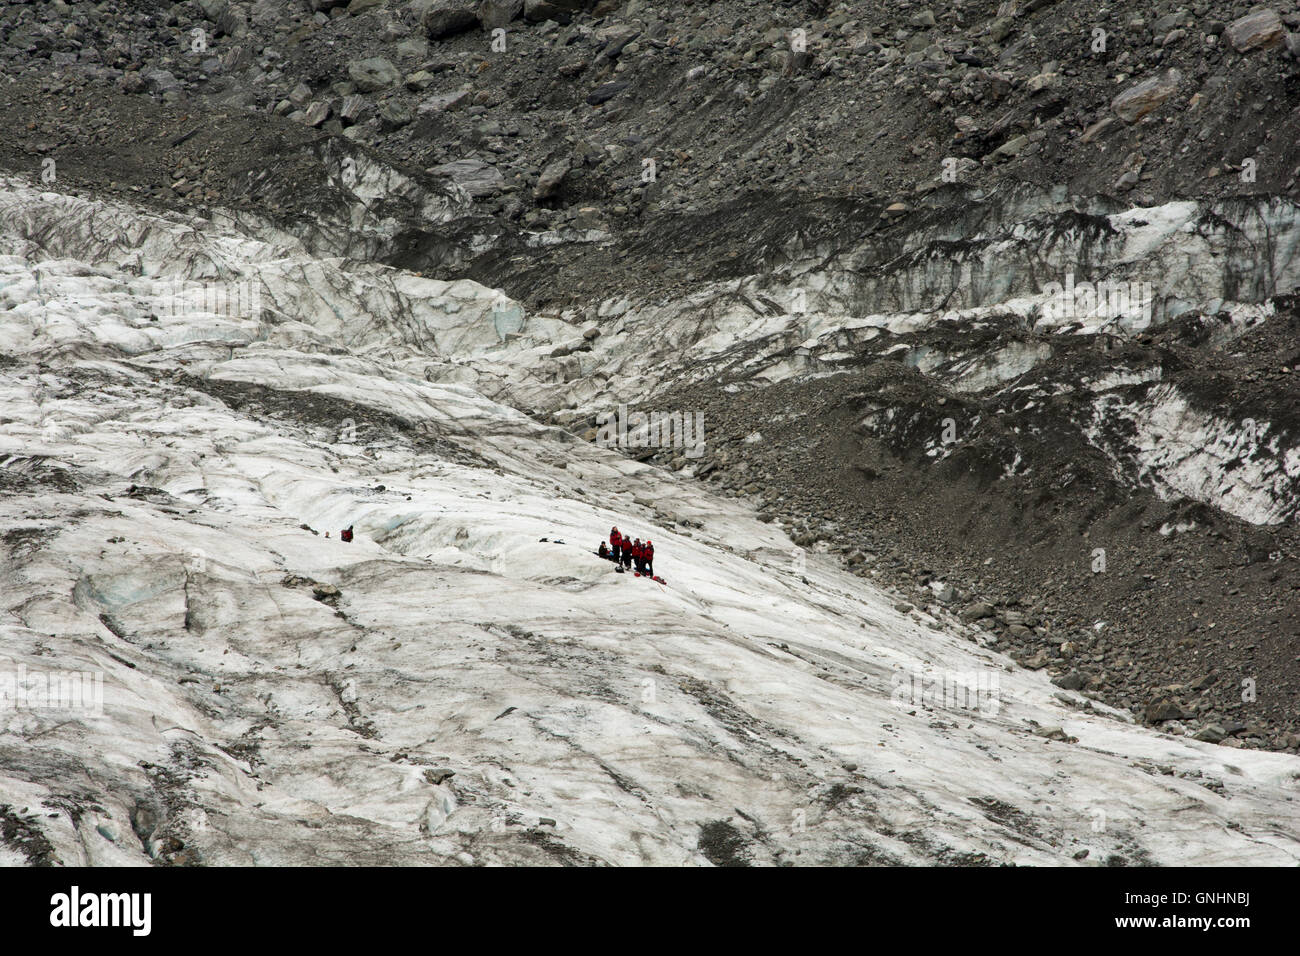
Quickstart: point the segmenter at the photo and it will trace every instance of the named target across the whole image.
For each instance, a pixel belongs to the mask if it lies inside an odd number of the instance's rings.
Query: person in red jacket
[[[637,571],[643,574],[645,573],[645,558],[644,545],[638,538],[635,543],[634,558],[636,565]]]
[[[351,525],[342,531],[340,535],[341,540],[345,542],[351,542],[353,539],[353,526]]]
[[[623,542],[621,535],[616,526],[611,529],[609,537],[609,542],[612,553],[613,559],[616,564],[620,563],[622,557],[621,552]]]
[[[643,561],[646,569],[645,573],[652,577],[654,576],[653,567],[654,548],[651,541],[647,540],[644,544],[643,549]]]
[[[634,544],[631,539],[624,537],[622,540],[623,544],[622,551],[622,563],[625,568],[629,568],[632,566],[633,550]]]

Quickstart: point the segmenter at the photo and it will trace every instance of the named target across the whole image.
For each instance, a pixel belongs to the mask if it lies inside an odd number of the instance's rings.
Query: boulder
[[[479,22],[484,30],[490,30],[507,27],[510,22],[522,16],[524,8],[524,0],[481,0],[477,9],[477,17]]]
[[[1060,87],[1062,84],[1061,74],[1053,72],[1051,73],[1040,73],[1030,78],[1027,82],[1026,87],[1027,91],[1031,94]]]
[[[548,164],[541,172],[533,192],[534,199],[540,200],[548,198],[556,193],[565,176],[569,173],[571,166],[568,157],[563,157]]]
[[[1053,678],[1051,682],[1055,685],[1065,690],[1082,690],[1087,684],[1090,679],[1088,673],[1078,670],[1072,670],[1067,673]]]
[[[390,61],[382,57],[372,57],[349,62],[347,73],[359,92],[370,93],[390,88],[401,80],[401,73]]]
[[[608,101],[632,85],[627,81],[616,81],[602,84],[593,89],[586,98],[587,104],[595,106]]]
[[[422,26],[430,40],[444,40],[476,28],[479,22],[478,17],[474,10],[461,4],[438,3],[425,10],[421,20]]]
[[[391,132],[412,122],[414,115],[409,107],[395,100],[390,100],[381,107],[378,116],[381,128],[386,132]]]
[[[164,93],[179,90],[181,86],[180,82],[170,71],[160,70],[154,70],[143,74],[144,84],[149,91],[155,93]]]
[[[1170,720],[1183,720],[1189,716],[1178,703],[1170,698],[1161,698],[1148,704],[1145,711],[1145,717],[1148,723],[1158,723]]]
[[[1020,662],[1025,668],[1033,670],[1039,670],[1046,666],[1049,660],[1046,650],[1040,648],[1036,653],[1031,656],[1024,658]]]
[[[1111,107],[1125,123],[1133,123],[1155,110],[1176,92],[1181,80],[1181,74],[1176,70],[1170,70],[1165,73],[1142,81],[1112,99]]]
[[[504,177],[497,168],[479,160],[463,159],[433,167],[428,171],[434,175],[449,178],[472,196],[478,198],[490,195],[504,185]]]
[[[329,104],[321,101],[317,101],[310,104],[305,110],[302,118],[302,122],[311,127],[319,127],[329,118],[331,111]]]
[[[1228,25],[1225,32],[1229,41],[1238,53],[1247,53],[1256,50],[1273,48],[1281,44],[1286,38],[1286,31],[1278,13],[1270,8],[1253,12],[1234,21]]]
[[[349,124],[357,122],[363,113],[367,105],[364,97],[354,94],[343,97],[338,113],[341,120]]]
[[[424,70],[417,70],[405,76],[404,85],[408,90],[415,92],[420,92],[425,90],[432,85],[435,80],[434,75]]]
[[[198,5],[203,16],[210,21],[215,22],[226,12],[229,5],[227,0],[199,0]]]
[[[1228,736],[1222,727],[1214,724],[1209,724],[1204,727],[1194,735],[1194,739],[1215,744],[1222,742]]]
[[[569,23],[574,15],[588,6],[587,0],[525,0],[524,9],[524,18],[531,22],[542,22],[550,20],[563,24]]]
[[[424,100],[418,108],[420,113],[442,112],[455,110],[467,100],[470,90],[462,88],[458,90],[432,96]]]

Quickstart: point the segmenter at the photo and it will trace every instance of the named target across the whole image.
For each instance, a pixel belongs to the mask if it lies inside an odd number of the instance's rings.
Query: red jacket
[[[653,561],[654,549],[652,545],[646,544],[648,545],[643,546],[643,557],[648,561]]]
[[[616,530],[612,530],[609,537],[609,542],[611,547],[621,547],[622,543],[622,537]]]

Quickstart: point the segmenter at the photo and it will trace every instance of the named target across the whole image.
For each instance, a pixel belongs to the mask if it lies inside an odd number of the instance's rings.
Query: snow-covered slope
[[[531,319],[523,338],[501,330],[514,304],[472,282],[446,283],[341,260],[105,204],[35,193],[12,184],[0,197],[0,651],[7,674],[102,673],[103,706],[0,711],[0,806],[21,837],[0,848],[0,861],[231,863],[1013,863],[1130,862],[1294,865],[1300,858],[1300,759],[1227,749],[1151,732],[984,649],[977,630],[932,616],[794,546],[779,529],[691,481],[541,426],[494,398],[530,347],[539,362],[574,329],[561,319]],[[590,552],[612,524],[655,543],[664,586],[618,573]],[[260,308],[213,315],[168,298],[177,278],[229,284],[261,279]],[[983,694],[964,708],[911,691],[932,679],[973,681]]]

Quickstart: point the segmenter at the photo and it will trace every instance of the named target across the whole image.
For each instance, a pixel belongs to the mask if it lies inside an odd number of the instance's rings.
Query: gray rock
[[[440,165],[428,170],[431,174],[449,178],[472,196],[476,198],[490,195],[504,186],[504,178],[499,170],[492,166],[479,160],[463,159]]]
[[[117,825],[111,821],[105,821],[96,825],[97,832],[103,837],[111,842],[117,842],[120,835],[120,831]]]
[[[391,88],[402,78],[399,70],[388,60],[381,56],[351,61],[348,66],[349,77],[361,93],[370,93]]]
[[[1215,744],[1219,743],[1225,739],[1227,734],[1222,726],[1211,724],[1204,727],[1194,735],[1194,739]]]
[[[1012,18],[1008,17],[998,17],[993,20],[989,27],[988,35],[989,39],[992,43],[1000,43],[1011,33],[1014,28],[1014,22]]]
[[[1180,10],[1173,13],[1162,16],[1155,20],[1152,26],[1153,33],[1157,35],[1163,34],[1187,22],[1189,17],[1186,10]]]
[[[421,113],[439,112],[455,110],[464,103],[470,92],[467,88],[433,96],[423,101],[417,109]]]
[[[590,105],[598,105],[610,100],[632,85],[627,81],[615,81],[598,85],[586,98],[586,102]]]
[[[404,81],[404,86],[409,90],[416,92],[420,92],[426,90],[434,81],[434,75],[424,70],[418,70],[407,75]]]
[[[1111,106],[1118,116],[1127,123],[1134,123],[1157,108],[1175,93],[1181,80],[1181,74],[1176,70],[1170,70],[1163,74],[1146,79],[1121,93],[1112,100]]]
[[[426,10],[421,19],[421,24],[430,40],[443,40],[468,31],[477,27],[479,22],[476,13],[470,7],[460,4],[437,3]]]
[[[227,11],[228,5],[228,0],[198,0],[198,6],[203,15],[207,20],[215,22]]]
[[[181,86],[180,82],[171,72],[163,70],[155,70],[144,73],[143,78],[145,86],[152,93],[163,93],[180,90]]]
[[[997,148],[994,152],[994,156],[1003,157],[1014,157],[1019,155],[1029,145],[1030,141],[1027,135],[1021,134],[1010,139]]]
[[[346,123],[356,123],[364,112],[367,105],[366,101],[362,96],[354,94],[343,97],[338,113],[339,117]]]
[[[1108,116],[1090,125],[1085,131],[1080,139],[1080,144],[1087,144],[1118,127],[1115,117]]]
[[[385,131],[392,131],[409,124],[415,118],[412,110],[406,105],[395,100],[390,100],[381,107],[378,115],[381,127]]]
[[[579,351],[589,349],[589,345],[585,339],[577,339],[562,343],[551,350],[549,356],[553,358],[565,357]]]
[[[1032,94],[1044,90],[1054,89],[1060,86],[1062,82],[1061,74],[1053,72],[1051,73],[1041,73],[1036,75],[1029,80],[1026,85],[1026,91]]]
[[[429,47],[428,41],[422,37],[409,37],[397,43],[396,47],[396,51],[399,56],[406,57],[423,57],[427,55]]]
[[[572,19],[573,15],[589,5],[583,0],[525,0],[524,16],[528,21],[538,23],[550,20],[563,24],[568,24]]]
[[[598,207],[590,206],[583,206],[578,209],[574,216],[574,226],[580,229],[598,229],[603,228],[604,224],[602,212]]]
[[[562,157],[546,165],[539,176],[533,192],[534,198],[538,200],[548,198],[556,193],[565,176],[569,173],[571,166],[568,157]]]
[[[318,101],[309,105],[304,112],[302,122],[311,127],[318,127],[322,124],[329,118],[331,111],[330,106],[324,102]]]
[[[641,30],[637,26],[619,24],[601,31],[596,36],[604,43],[596,59],[597,63],[607,60],[616,59],[630,43],[634,41],[640,34]]]
[[[130,821],[133,830],[141,840],[145,840],[153,834],[160,822],[160,818],[157,812],[150,806],[143,804],[138,804],[131,810]]]
[[[510,22],[522,16],[524,8],[524,0],[481,0],[476,13],[483,30],[490,30],[507,27]]]
[[[983,602],[977,602],[970,605],[961,611],[960,616],[961,620],[968,623],[985,618],[989,618],[993,617],[995,613],[992,606]]]
[[[1020,661],[1021,665],[1032,670],[1039,670],[1046,666],[1049,660],[1046,650],[1040,648],[1035,654]]]
[[[1163,698],[1149,703],[1145,710],[1145,719],[1150,723],[1157,723],[1170,720],[1183,720],[1189,716],[1177,702],[1170,698]]]
[[[1077,670],[1072,670],[1067,673],[1052,679],[1053,684],[1065,690],[1081,690],[1086,686],[1089,680],[1089,675],[1085,672]]]
[[[1227,26],[1226,31],[1227,38],[1238,53],[1246,53],[1261,49],[1270,49],[1282,43],[1286,35],[1286,31],[1278,13],[1270,8],[1253,12],[1234,21]]]

